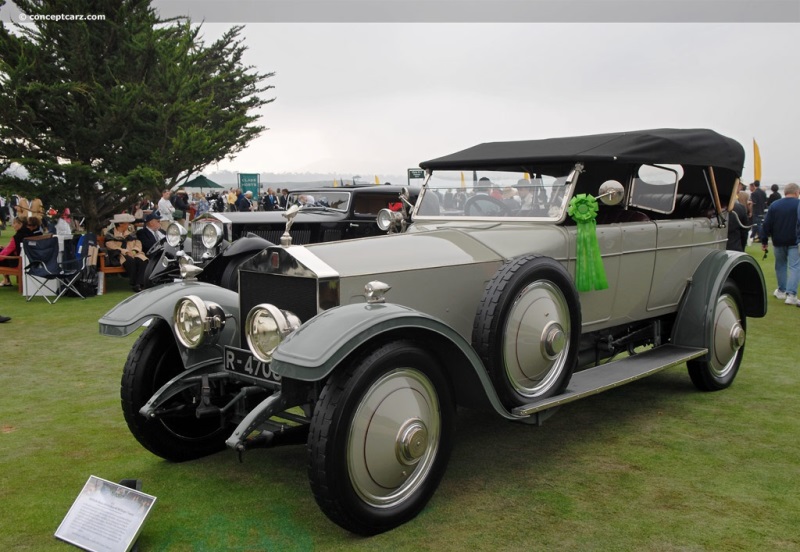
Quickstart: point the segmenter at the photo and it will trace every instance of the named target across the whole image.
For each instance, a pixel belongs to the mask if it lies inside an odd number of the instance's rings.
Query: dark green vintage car
[[[126,335],[148,322],[124,366],[121,406],[133,435],[152,453],[174,461],[193,459],[228,447],[237,450],[305,442],[312,490],[323,512],[338,525],[359,534],[379,534],[411,519],[426,505],[444,474],[452,446],[457,406],[486,409],[510,421],[539,424],[564,404],[685,363],[692,381],[702,391],[722,390],[732,384],[744,356],[747,318],[766,315],[764,276],[750,255],[725,250],[727,221],[745,156],[739,143],[708,130],[660,129],[533,141],[488,143],[420,164],[429,176],[416,202],[381,212],[377,221],[390,235],[308,245],[292,245],[289,240],[261,251],[238,268],[239,293],[191,280],[157,288],[121,303],[99,321],[102,334]]]

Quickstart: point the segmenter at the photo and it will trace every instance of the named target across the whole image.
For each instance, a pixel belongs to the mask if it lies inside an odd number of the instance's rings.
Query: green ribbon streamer
[[[569,202],[568,213],[577,224],[576,255],[576,286],[579,291],[586,291],[607,289],[608,285],[602,260],[596,233],[596,218],[598,210],[598,203],[593,196],[585,194],[578,194]]]

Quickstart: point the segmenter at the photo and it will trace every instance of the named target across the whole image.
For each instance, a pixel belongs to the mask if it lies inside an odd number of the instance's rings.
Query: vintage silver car
[[[306,443],[311,489],[322,511],[343,529],[367,535],[386,531],[413,518],[427,503],[445,472],[451,450],[457,406],[486,409],[510,421],[539,424],[564,404],[684,363],[695,386],[707,392],[730,387],[743,361],[747,318],[766,315],[765,285],[759,266],[749,255],[725,250],[727,214],[735,198],[745,154],[739,143],[708,130],[663,129],[565,138],[484,144],[420,164],[429,176],[416,203],[382,213],[378,221],[391,235],[302,246],[287,241],[259,252],[239,268],[239,293],[190,280],[150,290],[121,303],[99,321],[103,335],[126,335],[148,322],[124,365],[121,405],[131,432],[145,448],[166,459],[182,462],[228,447],[238,452],[281,444]]]

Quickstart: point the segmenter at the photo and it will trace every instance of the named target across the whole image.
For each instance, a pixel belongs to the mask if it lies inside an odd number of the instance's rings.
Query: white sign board
[[[141,492],[91,475],[55,533],[56,538],[92,552],[122,552],[130,550],[139,534],[144,522],[157,498]]]

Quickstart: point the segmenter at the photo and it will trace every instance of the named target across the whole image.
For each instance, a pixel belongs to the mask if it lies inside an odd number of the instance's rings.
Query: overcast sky
[[[800,25],[794,24],[278,24],[247,24],[245,32],[249,63],[277,75],[270,79],[276,101],[263,108],[263,122],[270,129],[232,162],[220,163],[219,168],[237,171],[301,172],[318,171],[351,174],[402,174],[422,161],[487,141],[527,139],[661,127],[710,128],[738,140],[746,148],[745,177],[752,180],[752,139],[757,140],[762,156],[762,180],[766,183],[800,181]],[[206,35],[211,39],[229,25],[206,22]]]
[[[530,139],[661,127],[710,128],[738,140],[746,150],[744,178],[753,178],[753,137],[760,145],[764,184],[800,181],[800,24],[796,13],[792,23],[268,23],[264,11],[250,9],[258,1],[209,2],[216,13],[191,12],[195,22],[204,17],[203,31],[208,41],[217,37],[235,21],[245,22],[246,62],[276,75],[267,81],[276,100],[262,109],[262,124],[270,128],[232,161],[207,169],[246,172],[329,172],[345,177],[402,174],[420,162],[487,141]],[[624,1],[572,2],[557,4],[579,12],[582,5],[625,5]],[[660,6],[722,6],[722,2],[660,2]],[[383,6],[411,6],[413,0],[384,0]],[[161,4],[168,8],[203,4],[166,0]],[[797,5],[774,0],[772,5],[797,11]],[[625,20],[623,10],[605,18]],[[476,1],[479,8],[501,5]],[[553,19],[570,19],[563,11]],[[291,6],[313,5],[296,1]]]

